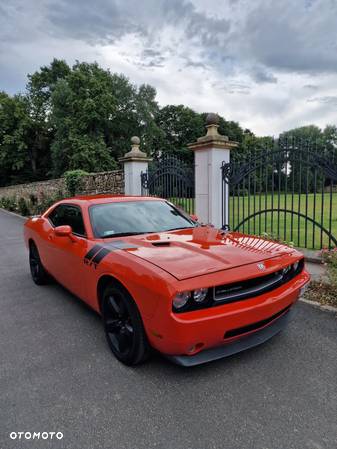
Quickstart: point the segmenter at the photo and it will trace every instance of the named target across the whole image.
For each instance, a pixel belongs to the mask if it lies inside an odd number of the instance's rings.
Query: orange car
[[[115,356],[125,364],[133,365],[145,360],[152,347],[179,364],[189,366],[207,362],[233,354],[262,343],[280,331],[286,324],[291,308],[303,291],[310,277],[305,270],[303,256],[295,249],[260,238],[201,225],[163,198],[97,195],[67,199],[56,203],[41,216],[29,219],[24,226],[25,241],[29,252],[30,269],[34,282],[39,285],[44,284],[51,276],[101,314],[108,343]]]

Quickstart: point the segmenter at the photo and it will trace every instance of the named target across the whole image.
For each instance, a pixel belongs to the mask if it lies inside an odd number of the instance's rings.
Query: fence
[[[149,164],[147,172],[141,172],[142,195],[157,196],[168,200],[177,206],[182,208],[188,213],[194,213],[195,194],[194,181],[194,165],[183,161],[174,155],[167,154],[162,156],[158,159]]]
[[[233,156],[231,162],[222,164],[223,184],[223,191],[229,188],[229,219],[227,225],[233,230],[260,235],[267,234],[289,242],[293,242],[296,246],[315,249],[326,246],[330,248],[337,245],[337,195],[336,191],[337,171],[335,152],[306,141],[291,139],[279,139],[271,147],[254,150],[242,156]]]

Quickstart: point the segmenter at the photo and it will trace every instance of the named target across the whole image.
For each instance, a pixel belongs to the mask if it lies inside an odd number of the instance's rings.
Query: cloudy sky
[[[314,123],[322,127],[329,123],[337,123],[337,0],[116,0],[0,0],[0,89],[12,93],[23,91],[27,74],[50,62],[54,57],[64,59],[71,64],[76,60],[95,61],[114,72],[125,73],[134,84],[149,83],[157,88],[159,104],[185,104],[199,111],[215,111],[259,134],[275,134],[293,127]]]

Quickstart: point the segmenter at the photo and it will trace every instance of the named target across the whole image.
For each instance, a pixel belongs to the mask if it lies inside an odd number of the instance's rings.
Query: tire
[[[48,283],[49,279],[49,277],[47,273],[42,264],[37,247],[36,247],[35,243],[31,242],[29,246],[29,262],[31,274],[33,280],[35,284],[40,285],[44,285]]]
[[[148,343],[141,317],[138,308],[130,294],[121,286],[112,283],[105,288],[102,297],[102,304],[101,309],[105,333],[109,347],[117,359],[126,365],[130,366],[140,364],[148,358],[150,351],[150,347]]]

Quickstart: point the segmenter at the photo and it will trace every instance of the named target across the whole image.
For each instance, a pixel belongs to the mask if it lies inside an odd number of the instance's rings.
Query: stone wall
[[[63,178],[44,181],[22,184],[4,187],[0,187],[0,198],[12,198],[18,201],[20,197],[30,201],[32,195],[37,198],[38,201],[43,198],[54,197],[62,195],[67,196],[66,186]],[[124,170],[113,170],[115,171],[102,172],[90,174],[83,178],[83,183],[84,187],[81,194],[94,194],[99,193],[124,194]]]
[[[124,194],[124,170],[116,170],[112,171],[95,173],[89,175],[84,178],[84,185],[83,194],[93,194],[97,193],[99,194],[103,193],[120,194]]]

